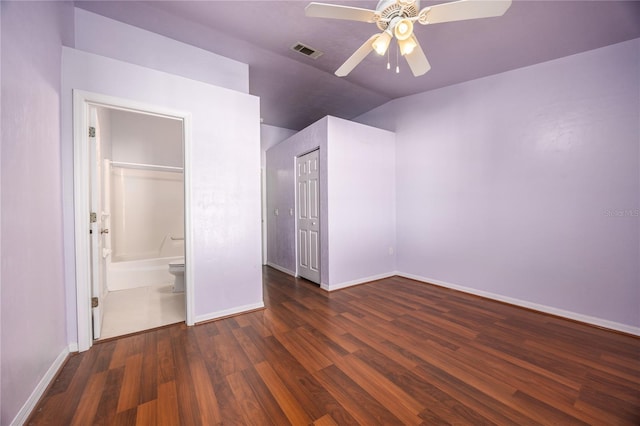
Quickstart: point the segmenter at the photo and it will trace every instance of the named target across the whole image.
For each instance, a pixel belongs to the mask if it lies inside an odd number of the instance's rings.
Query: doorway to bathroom
[[[82,334],[86,312],[90,321],[86,331],[91,340],[115,337],[187,320],[189,311],[188,306],[189,284],[185,267],[188,256],[185,214],[186,186],[185,148],[187,119],[179,114],[174,115],[130,102],[82,93],[74,94],[75,134],[74,138],[76,214],[76,265],[78,284],[78,324],[79,338]],[[89,131],[79,136],[85,123]],[[83,174],[88,182],[84,189]],[[84,300],[90,300],[90,306],[85,306]],[[83,276],[88,279],[85,286]]]
[[[98,232],[91,236],[99,241],[92,245],[98,253],[91,265],[97,269],[103,299],[101,327],[94,330],[94,337],[109,338],[173,323],[185,321],[184,273],[184,196],[183,125],[182,120],[120,109],[91,105],[90,111],[94,132],[91,143],[95,145],[96,156],[90,161],[96,172],[91,174],[97,181],[91,189],[92,209],[98,212],[96,221]]]

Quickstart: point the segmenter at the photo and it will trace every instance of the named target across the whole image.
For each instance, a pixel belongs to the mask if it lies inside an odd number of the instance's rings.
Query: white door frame
[[[89,105],[99,106],[179,119],[183,120],[184,179],[185,225],[185,278],[186,324],[190,326],[194,325],[195,299],[193,277],[193,264],[188,260],[193,259],[193,234],[190,211],[191,201],[191,146],[192,124],[190,113],[143,103],[131,100],[73,89],[73,98],[74,201],[75,267],[78,343],[78,351],[88,350],[93,345],[91,306],[91,265],[89,229],[90,201],[89,157],[88,152],[89,136],[88,132],[89,122]]]
[[[294,233],[295,255],[295,277],[301,277],[299,266],[300,262],[299,231],[299,226],[298,222],[299,210],[299,200],[298,175],[297,164],[298,158],[302,157],[315,151],[318,151],[318,174],[319,172],[318,183],[320,186],[320,175],[323,165],[320,159],[320,145],[311,149],[303,152],[297,155],[293,158],[294,170]],[[322,285],[323,273],[324,266],[321,257],[321,249],[318,253],[319,261],[319,274],[318,285]],[[319,223],[319,229],[321,230],[323,226],[322,219],[322,210],[319,203],[318,221]],[[322,243],[321,239],[321,235],[319,232],[319,246],[321,247]],[[321,196],[319,191],[318,196],[318,202],[320,203]]]

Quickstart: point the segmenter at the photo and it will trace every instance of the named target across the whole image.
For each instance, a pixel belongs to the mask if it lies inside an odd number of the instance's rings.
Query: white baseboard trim
[[[267,262],[266,265],[275,269],[279,271],[294,277],[296,276],[295,272],[270,262]]]
[[[264,302],[260,302],[258,303],[245,305],[234,308],[228,309],[207,314],[201,315],[196,316],[195,320],[196,326],[198,322],[199,323],[217,319],[222,318],[255,310],[265,308]]]
[[[395,275],[451,289],[457,290],[462,292],[479,296],[534,310],[577,321],[638,336],[640,336],[640,327],[636,327],[608,320],[577,313],[549,306],[539,304],[497,294],[471,288],[449,283],[443,281],[406,273],[399,272]]]
[[[70,353],[68,348],[64,348],[51,365],[46,372],[29,397],[16,416],[10,424],[17,426],[22,425],[25,423],[38,402],[63,365]]]
[[[399,275],[395,272],[386,273],[367,277],[331,285],[324,283],[321,284],[321,288],[327,291],[332,291],[341,289],[382,279],[387,278],[397,275]]]
[[[73,343],[69,343],[68,348],[69,353],[79,352],[79,347],[77,342],[71,342]]]

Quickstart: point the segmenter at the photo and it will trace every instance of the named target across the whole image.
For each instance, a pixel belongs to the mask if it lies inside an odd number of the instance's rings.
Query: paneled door
[[[319,149],[296,158],[296,179],[297,189],[296,193],[297,217],[297,271],[298,275],[311,281],[320,284],[320,231],[319,180]]]

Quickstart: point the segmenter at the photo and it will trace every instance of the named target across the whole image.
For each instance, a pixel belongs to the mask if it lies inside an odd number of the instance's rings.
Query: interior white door
[[[296,179],[297,189],[296,193],[298,242],[297,253],[298,264],[297,269],[298,275],[311,281],[320,284],[320,223],[319,184],[319,149],[296,158]]]
[[[102,307],[105,269],[102,253],[103,243],[102,235],[108,232],[108,228],[103,228],[101,183],[102,167],[97,111],[95,107],[89,107],[89,143],[90,193],[90,217],[91,283],[91,296],[93,335],[94,340],[100,338],[101,332],[103,311]]]
[[[108,276],[107,272],[111,261],[111,255],[112,251],[111,244],[111,234],[109,231],[111,228],[111,216],[110,212],[111,198],[111,160],[107,159],[103,159],[101,172],[102,179],[100,187],[101,195],[101,212],[102,229],[108,232],[101,232],[101,256],[100,267],[102,271],[100,275],[100,300],[104,299],[108,290]],[[98,139],[98,146],[101,150],[101,143]],[[100,312],[104,316],[104,309]]]

